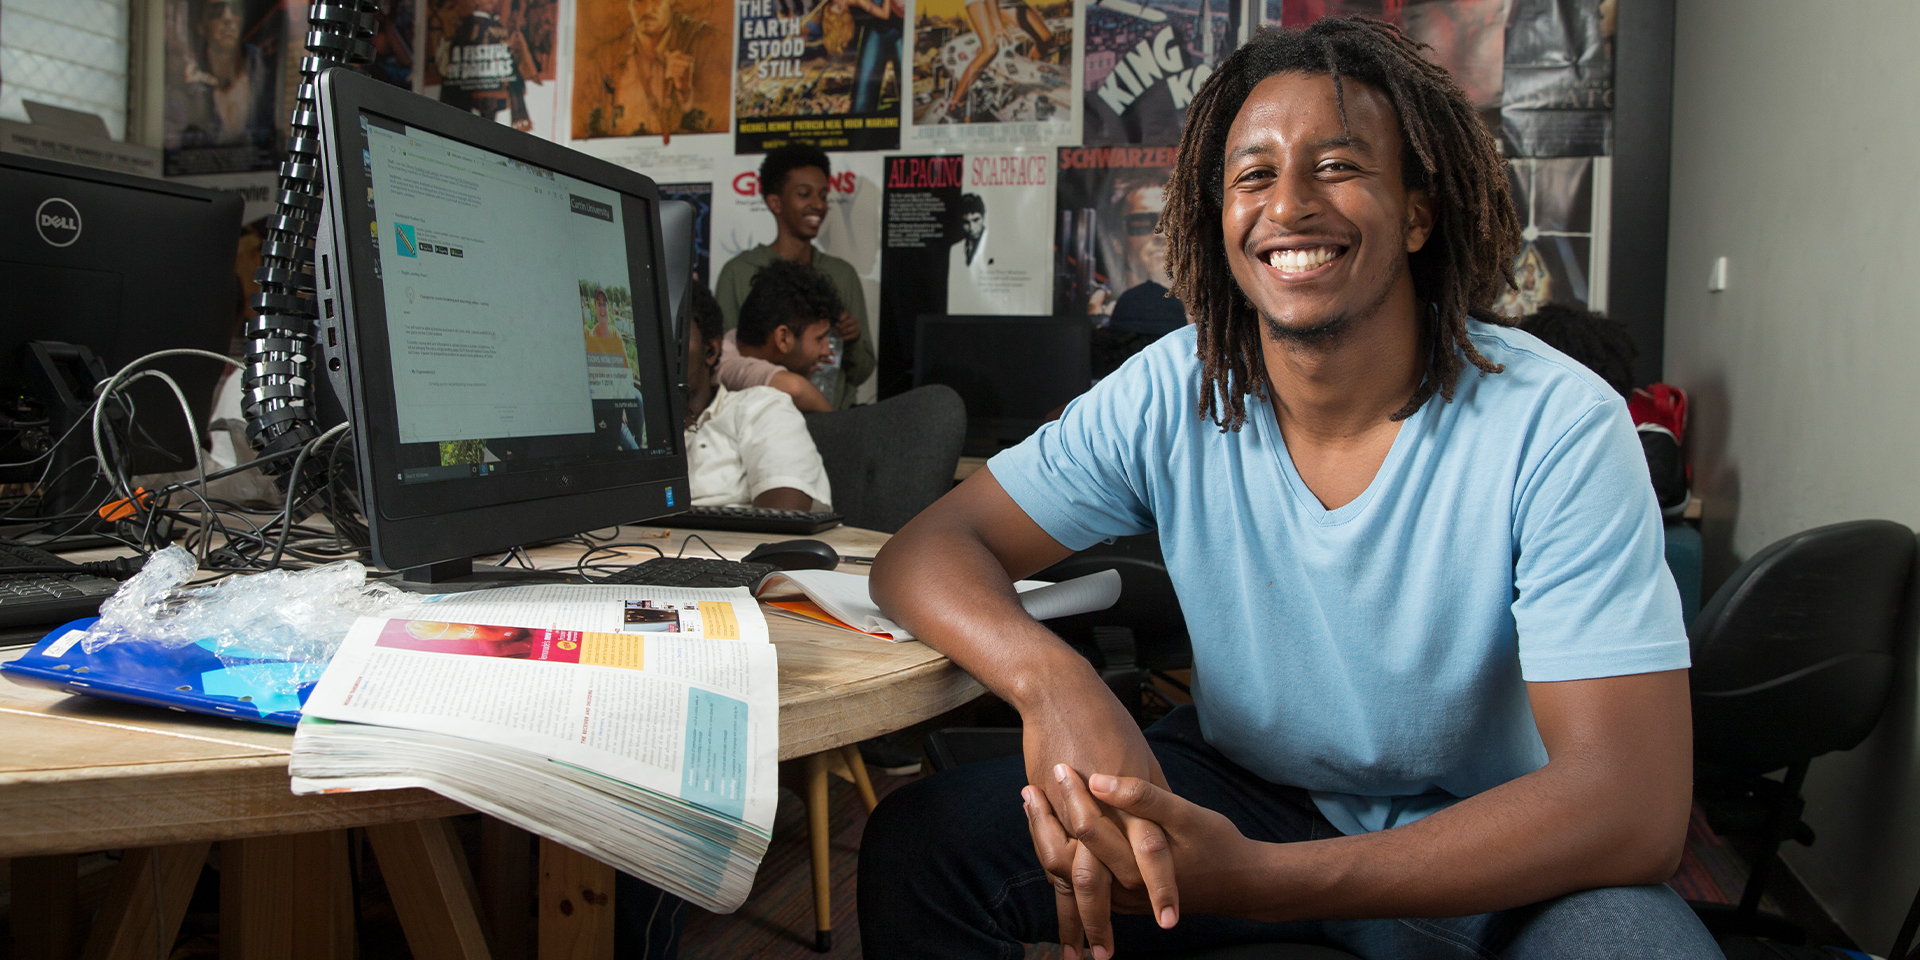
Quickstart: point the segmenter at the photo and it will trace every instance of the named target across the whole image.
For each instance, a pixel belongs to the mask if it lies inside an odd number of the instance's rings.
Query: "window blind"
[[[23,100],[31,100],[101,115],[114,139],[124,139],[127,119],[129,0],[0,0],[0,118],[27,121]]]

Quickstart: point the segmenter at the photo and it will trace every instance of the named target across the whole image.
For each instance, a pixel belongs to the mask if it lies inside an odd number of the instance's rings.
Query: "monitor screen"
[[[558,466],[672,454],[674,443],[664,402],[665,372],[656,342],[636,336],[635,284],[628,257],[649,261],[648,201],[363,110],[373,217],[385,235],[376,239],[399,443],[399,480],[408,485],[552,469]]]
[[[334,381],[346,391],[361,465],[363,503],[378,561],[392,567],[414,567],[672,512],[685,506],[685,472],[678,412],[684,402],[666,295],[657,192],[647,178],[444,106],[335,70],[323,82],[323,139],[329,163],[329,240],[319,245],[323,335],[346,362]]]
[[[958,392],[966,406],[968,427],[962,455],[989,456],[1024,439],[1072,399],[1090,388],[1090,325],[1084,317],[972,316],[932,314],[918,316],[913,386],[944,384]]]

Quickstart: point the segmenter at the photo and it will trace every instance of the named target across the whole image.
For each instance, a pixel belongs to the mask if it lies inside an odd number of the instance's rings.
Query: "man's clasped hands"
[[[1049,737],[1048,724],[1027,723],[1024,738],[1030,784],[1022,789],[1022,800],[1035,850],[1055,889],[1060,935],[1067,960],[1076,960],[1080,943],[1089,943],[1094,960],[1106,960],[1114,954],[1112,913],[1149,914],[1166,930],[1177,925],[1182,910],[1261,919],[1255,896],[1262,844],[1246,838],[1227,817],[1170,793],[1159,765],[1138,730],[1127,724],[1117,738],[1100,745],[1081,737]]]

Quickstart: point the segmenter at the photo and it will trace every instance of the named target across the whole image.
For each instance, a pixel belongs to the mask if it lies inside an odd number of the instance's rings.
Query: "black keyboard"
[[[699,588],[752,587],[768,574],[775,572],[779,569],[769,564],[717,559],[680,557],[676,558],[660,557],[633,565],[611,576],[594,582],[601,584]]]
[[[115,593],[120,585],[118,581],[85,573],[77,564],[36,548],[0,541],[0,627],[15,627],[40,624],[55,625],[74,619],[97,614],[100,603]],[[75,573],[9,573],[8,568],[43,566],[72,567]]]
[[[804,511],[754,507],[726,506],[695,506],[684,513],[651,521],[654,525],[695,529],[730,530],[775,534],[802,535],[812,534],[840,525],[843,520],[843,515],[827,511]]]

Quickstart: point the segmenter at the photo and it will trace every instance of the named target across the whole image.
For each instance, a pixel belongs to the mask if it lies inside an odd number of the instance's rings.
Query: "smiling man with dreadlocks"
[[[1025,757],[966,765],[896,790],[872,816],[861,847],[860,914],[867,957],[1018,957],[1022,941],[1057,940],[1098,957],[1251,942],[1319,941],[1371,958],[1719,957],[1711,938],[1664,882],[1682,853],[1691,789],[1688,647],[1644,459],[1622,398],[1591,372],[1491,314],[1519,241],[1496,147],[1455,81],[1391,25],[1355,18],[1263,33],[1230,56],[1192,102],[1164,217],[1173,287],[1195,324],[1154,344],[900,531],[874,562],[872,594],[890,614],[1021,712]],[[1107,538],[1157,531],[1193,639],[1193,699],[1142,734],[1087,661],[1022,611],[1010,582]]]

